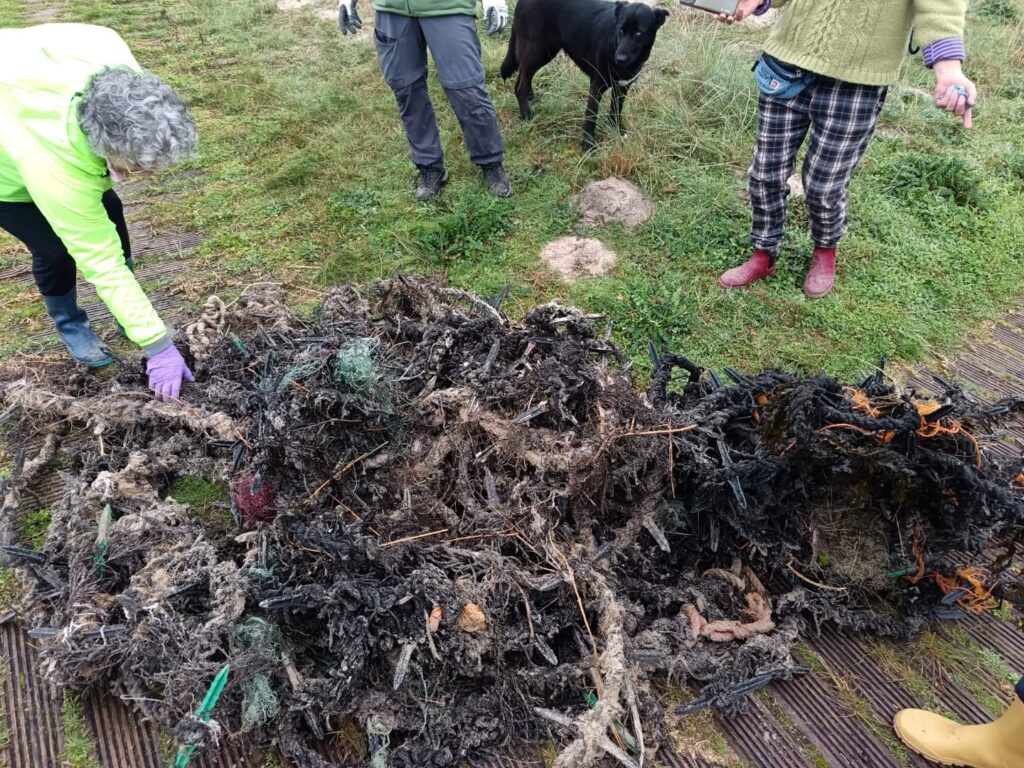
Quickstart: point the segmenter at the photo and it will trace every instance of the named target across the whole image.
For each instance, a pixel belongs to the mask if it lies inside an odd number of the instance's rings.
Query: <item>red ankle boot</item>
[[[776,266],[774,259],[766,252],[760,249],[755,249],[750,259],[738,267],[726,271],[720,278],[720,285],[727,289],[745,287],[757,281],[775,274]]]
[[[817,247],[813,253],[812,262],[806,277],[804,291],[807,298],[814,299],[822,298],[832,291],[835,281],[836,248]]]

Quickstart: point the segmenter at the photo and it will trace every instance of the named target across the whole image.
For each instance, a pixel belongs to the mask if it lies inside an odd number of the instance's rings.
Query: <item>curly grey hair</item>
[[[135,71],[126,67],[104,68],[94,76],[86,87],[78,106],[79,123],[93,150],[103,158],[118,158],[148,170],[161,170],[177,163],[194,152],[197,142],[196,126],[184,103],[172,89],[153,73]]]

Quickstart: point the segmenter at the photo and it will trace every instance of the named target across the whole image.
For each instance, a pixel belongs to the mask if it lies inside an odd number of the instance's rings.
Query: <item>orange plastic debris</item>
[[[943,406],[933,400],[916,404],[920,419],[920,425],[916,431],[917,436],[928,438],[944,435],[963,435],[969,439],[974,448],[976,464],[980,469],[982,465],[982,450],[976,438],[958,421],[954,419],[949,419],[949,426],[944,426],[941,419],[930,423],[925,418]]]
[[[915,585],[919,583],[926,575],[926,562],[920,545],[922,537],[920,529],[914,532],[912,543],[912,551],[915,557],[918,567],[917,571],[913,574],[907,577],[910,582]]]
[[[945,595],[958,590],[962,590],[966,593],[956,602],[968,611],[977,613],[994,608],[995,602],[991,597],[997,583],[986,569],[974,566],[957,569],[954,579],[948,578],[937,572],[934,574],[936,583]],[[985,585],[991,581],[990,587]]]
[[[872,405],[869,397],[863,390],[857,389],[847,389],[847,393],[853,405],[854,409],[874,418],[878,418],[882,415],[882,411]]]

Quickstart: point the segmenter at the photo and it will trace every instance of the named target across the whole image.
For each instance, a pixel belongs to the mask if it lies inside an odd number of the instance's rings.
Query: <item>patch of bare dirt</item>
[[[573,282],[583,276],[595,277],[604,275],[614,266],[617,260],[616,254],[598,240],[591,238],[583,238],[575,236],[566,236],[549,243],[541,252],[540,258],[565,281]]]
[[[584,222],[590,224],[603,224],[611,222],[618,222],[630,230],[650,219],[654,212],[654,204],[646,198],[637,186],[626,180],[614,177],[588,183],[578,195],[578,203]]]

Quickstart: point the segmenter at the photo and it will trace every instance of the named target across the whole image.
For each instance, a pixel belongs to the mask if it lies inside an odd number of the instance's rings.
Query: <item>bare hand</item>
[[[978,95],[975,84],[963,74],[960,61],[955,60],[938,61],[934,66],[934,72],[936,77],[935,98],[936,106],[961,118],[966,129],[972,128],[973,124],[972,110],[976,103]]]
[[[763,0],[742,0],[733,15],[721,14],[717,14],[715,18],[724,23],[730,24],[741,21],[754,13],[760,6]]]

